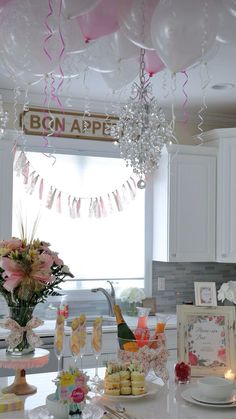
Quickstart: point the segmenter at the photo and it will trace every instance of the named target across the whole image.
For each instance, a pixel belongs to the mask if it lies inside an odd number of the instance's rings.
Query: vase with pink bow
[[[59,257],[57,253],[51,250],[48,243],[38,240],[32,240],[29,242],[25,239],[14,238],[11,240],[6,240],[0,241],[0,292],[7,302],[9,309],[9,317],[0,322],[0,326],[10,330],[10,334],[6,339],[9,345],[7,351],[10,354],[15,356],[33,352],[35,347],[40,346],[40,340],[33,330],[35,328],[43,324],[43,321],[33,316],[33,312],[37,304],[45,302],[48,296],[53,295],[58,295],[59,284],[68,276],[73,277],[68,268]]]

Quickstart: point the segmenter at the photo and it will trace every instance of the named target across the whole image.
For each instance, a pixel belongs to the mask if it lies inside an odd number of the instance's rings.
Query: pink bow
[[[16,348],[22,341],[23,340],[24,332],[26,332],[26,335],[28,343],[34,348],[41,345],[42,343],[40,337],[35,334],[32,329],[42,325],[44,322],[38,318],[37,317],[33,317],[32,319],[27,322],[26,326],[21,326],[14,320],[10,318],[6,318],[5,322],[0,322],[0,326],[6,329],[12,330],[10,334],[6,339],[7,342],[12,349]]]

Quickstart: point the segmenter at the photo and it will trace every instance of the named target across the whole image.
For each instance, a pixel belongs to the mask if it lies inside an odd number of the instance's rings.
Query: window
[[[135,286],[145,286],[146,296],[151,295],[152,233],[152,207],[151,181],[145,191],[138,191],[137,198],[126,206],[126,210],[98,220],[85,217],[75,220],[64,214],[59,214],[54,210],[49,210],[42,205],[40,209],[39,200],[34,195],[26,194],[22,187],[22,180],[18,179],[13,172],[13,160],[10,151],[13,145],[3,139],[0,144],[0,177],[5,179],[5,184],[0,184],[0,191],[2,198],[0,217],[0,238],[8,238],[13,234],[18,235],[17,217],[10,215],[19,212],[19,195],[23,206],[31,209],[34,221],[38,213],[40,218],[36,236],[50,241],[52,249],[56,249],[79,281],[68,281],[64,284],[67,289],[82,288],[91,288],[95,286],[105,286],[105,279],[118,279],[122,287],[131,286],[130,280],[135,280]],[[52,166],[53,159],[41,155],[46,151],[40,138],[27,136],[27,143],[24,147],[27,156],[35,170],[45,178],[65,193],[73,193],[76,186],[76,196],[91,196],[112,191],[114,187],[121,185],[124,180],[128,179],[132,171],[126,168],[123,160],[118,158],[118,150],[110,143],[106,144],[94,141],[82,141],[67,139],[51,139],[51,146],[56,157],[56,164]],[[13,201],[9,192],[13,189]],[[115,176],[111,179],[111,171]],[[82,179],[79,183],[77,175]],[[104,174],[107,182],[105,183]]]
[[[56,249],[64,260],[69,266],[76,279],[84,280],[111,279],[119,278],[128,280],[133,279],[144,278],[144,190],[137,190],[135,199],[128,198],[129,189],[127,184],[126,193],[126,200],[121,200],[124,209],[118,212],[111,192],[120,185],[120,198],[122,198],[122,186],[132,173],[126,166],[122,159],[107,157],[71,155],[60,154],[56,156],[56,160],[37,152],[30,152],[25,155],[30,163],[30,172],[36,171],[43,179],[43,191],[44,199],[40,201],[38,191],[40,187],[37,183],[33,193],[29,194],[29,185],[24,185],[22,176],[18,177],[15,171],[13,177],[13,236],[19,237],[19,219],[22,213],[28,228],[32,227],[37,216],[39,220],[35,237],[42,238],[51,244],[52,249]],[[105,209],[108,216],[99,218],[89,217],[90,197],[98,195],[103,197]],[[61,191],[61,213],[56,212],[56,196],[52,209],[46,208],[47,195],[51,185]],[[68,206],[68,196],[81,196],[80,218],[71,218]],[[84,288],[95,286],[94,282],[82,282],[77,283]],[[16,155],[16,162],[20,154],[20,150]],[[111,195],[108,201],[108,191]]]

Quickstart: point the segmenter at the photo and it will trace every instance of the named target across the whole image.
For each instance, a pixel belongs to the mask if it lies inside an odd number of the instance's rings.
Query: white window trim
[[[13,180],[13,155],[12,151],[16,138],[18,146],[22,147],[26,151],[34,151],[51,153],[74,154],[107,157],[115,157],[119,158],[119,151],[112,142],[93,141],[62,138],[50,138],[50,148],[45,148],[43,140],[36,136],[27,136],[27,142],[25,143],[23,138],[15,131],[11,130],[7,130],[4,136],[0,141],[0,199],[1,203],[0,212],[0,239],[7,239],[11,238],[12,226],[12,202]],[[152,258],[153,226],[153,215],[152,210],[153,197],[152,178],[147,183],[145,194],[145,246],[144,250],[145,256],[144,282],[145,293],[147,297],[152,296]],[[74,292],[76,292],[78,300],[91,300],[91,292],[87,290],[79,290]],[[98,297],[96,298],[101,300],[104,296]]]

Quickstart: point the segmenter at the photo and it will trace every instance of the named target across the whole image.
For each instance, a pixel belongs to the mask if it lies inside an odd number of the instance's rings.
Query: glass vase
[[[32,319],[35,306],[27,306],[11,305],[13,306],[8,306],[9,310],[9,317],[17,322],[19,326],[24,327],[26,326],[28,322]],[[25,330],[22,335],[22,339],[21,341],[17,346],[13,347],[13,346],[9,344],[7,351],[8,354],[14,356],[22,356],[26,354],[32,353],[34,352],[34,348],[30,345],[27,339],[27,333]]]

